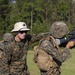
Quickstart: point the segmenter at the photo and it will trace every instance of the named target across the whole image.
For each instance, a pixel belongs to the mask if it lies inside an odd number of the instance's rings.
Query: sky
[[[16,0],[11,0],[14,5],[16,2]]]

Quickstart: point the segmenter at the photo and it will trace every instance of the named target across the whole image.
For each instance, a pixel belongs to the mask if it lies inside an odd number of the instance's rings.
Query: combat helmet
[[[13,35],[10,33],[5,33],[3,36],[3,40],[5,41],[9,41],[13,40]]]
[[[68,27],[67,26],[64,22],[58,21],[59,22],[54,22],[50,28],[50,33],[53,37],[57,38],[61,38],[65,36],[65,35],[69,33]]]

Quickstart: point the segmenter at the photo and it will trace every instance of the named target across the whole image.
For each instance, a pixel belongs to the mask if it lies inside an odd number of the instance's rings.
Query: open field
[[[60,75],[75,75],[75,49],[74,47],[71,51],[72,55],[72,57],[68,60],[62,64],[61,68],[62,74]],[[36,65],[33,61],[33,51],[29,51],[28,54],[28,56],[27,61],[30,73],[30,75],[40,75],[39,69],[38,69]]]

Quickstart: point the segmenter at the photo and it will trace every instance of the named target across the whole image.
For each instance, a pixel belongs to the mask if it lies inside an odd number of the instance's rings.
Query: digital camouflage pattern
[[[0,41],[0,58],[2,58],[2,55],[4,51],[4,45],[7,45],[9,41],[12,41],[13,39],[13,35],[9,33],[5,33],[3,36],[3,40]]]
[[[52,43],[55,43],[51,40],[49,40],[45,38],[46,39],[42,39],[42,41],[41,41],[39,46],[37,47],[36,45],[34,48],[35,52],[34,50],[35,54],[34,52],[35,56],[34,54],[34,62],[37,63],[38,68],[40,69],[41,75],[60,75],[61,71],[60,73],[60,66],[62,65],[62,61],[63,62],[70,58],[71,56],[71,55],[68,49],[66,47],[63,51],[54,44]]]
[[[53,23],[50,29],[50,35],[47,36],[41,39],[37,48],[37,46],[34,47],[34,54],[35,52],[34,58],[34,62],[38,64],[37,65],[40,70],[41,75],[60,75],[61,73],[60,67],[64,61],[65,61],[71,57],[71,54],[67,48],[64,48],[64,50],[61,50],[61,49],[56,42],[56,40],[55,39],[64,37],[68,32],[68,28],[64,22],[57,22]],[[44,51],[46,52],[43,52]]]
[[[3,51],[4,47],[3,43],[2,42],[4,41],[0,41],[0,50]]]
[[[0,75],[4,75],[1,73],[1,71],[4,72],[3,69],[5,69],[4,66],[6,66],[2,63],[5,62],[5,59],[3,59],[4,47],[6,45],[8,45],[8,42],[13,40],[13,35],[9,33],[5,33],[3,36],[3,40],[0,41]],[[7,73],[7,75],[8,75],[8,74]]]
[[[50,32],[53,37],[57,38],[61,38],[67,34],[69,33],[69,31],[67,26],[64,22],[58,21],[60,22],[54,22],[50,28]]]
[[[34,42],[41,39],[44,35],[45,34],[41,33],[37,35],[33,34],[35,35],[26,35],[25,39],[20,42],[16,42],[14,39],[13,42],[10,43],[6,46],[5,47],[4,53],[2,54],[2,58],[0,60],[1,64],[0,62],[0,75],[30,75],[28,70],[27,63],[27,58],[28,46]]]

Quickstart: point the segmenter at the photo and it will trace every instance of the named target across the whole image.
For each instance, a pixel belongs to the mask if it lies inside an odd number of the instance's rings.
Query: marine
[[[13,35],[9,33],[5,33],[3,36],[3,38],[0,42],[0,51],[3,52],[4,50],[4,45],[6,45],[11,41],[13,40]]]
[[[3,72],[6,71],[7,67],[8,66],[3,63],[7,63],[5,61],[5,57],[4,59],[3,55],[5,52],[5,48],[4,47],[9,44],[10,41],[13,41],[13,35],[9,33],[5,33],[3,36],[3,38],[0,42],[0,75],[3,75]]]
[[[25,22],[18,22],[14,24],[14,28],[11,30],[11,34],[12,33],[15,35],[13,41],[12,41],[7,45],[4,47],[4,52],[2,56],[2,58],[0,62],[2,63],[0,66],[0,67],[4,67],[1,69],[0,70],[0,75],[30,75],[27,64],[27,54],[29,45],[37,41],[38,40],[40,40],[44,35],[44,33],[34,34],[31,35],[27,33],[30,29],[28,28]]]
[[[69,31],[67,26],[64,22],[60,21],[56,22],[54,22],[50,28],[50,36],[47,36],[41,39],[39,42],[38,46],[35,46],[34,49],[34,61],[37,65],[40,71],[40,75],[60,75],[61,73],[61,69],[62,63],[69,59],[71,56],[71,54],[68,48],[64,48],[63,51],[59,46],[55,39],[59,39],[65,36]]]

